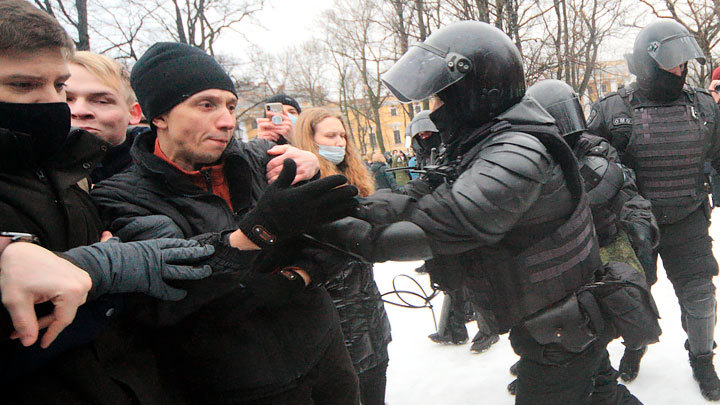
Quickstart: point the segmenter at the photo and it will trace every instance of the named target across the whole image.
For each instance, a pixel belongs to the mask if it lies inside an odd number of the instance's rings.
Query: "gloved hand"
[[[288,159],[283,162],[283,169],[277,180],[270,185],[257,203],[256,207],[245,215],[240,222],[239,229],[253,242],[262,248],[272,247],[279,239],[287,239],[323,224],[348,216],[356,209],[357,202],[354,198],[357,194],[357,188],[346,184],[347,179],[341,175],[334,175],[299,186],[290,187],[297,171],[294,160]]]
[[[308,273],[314,285],[322,285],[347,267],[348,260],[357,260],[346,254],[343,254],[330,248],[306,247],[300,250],[297,265]]]
[[[639,261],[643,268],[648,285],[652,286],[657,280],[657,270],[656,263],[654,259],[654,255],[651,231],[649,227],[642,223],[632,222],[627,225],[625,230],[629,237],[634,250]]]
[[[141,292],[156,298],[175,301],[182,299],[187,295],[185,291],[168,286],[163,280],[195,280],[204,278],[211,274],[211,269],[208,265],[200,266],[194,264],[211,256],[215,250],[212,245],[200,246],[197,241],[177,239],[161,239],[124,243],[120,243],[116,237],[108,241],[72,249],[59,255],[88,272],[93,282],[90,296],[97,296],[108,293]]]

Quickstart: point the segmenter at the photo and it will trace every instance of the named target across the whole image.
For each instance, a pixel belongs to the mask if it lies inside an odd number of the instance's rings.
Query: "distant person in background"
[[[720,67],[718,67],[713,70],[711,78],[711,82],[708,88],[713,98],[716,103],[720,103],[720,89],[715,89],[720,86]]]
[[[383,405],[385,396],[386,372],[389,357],[387,347],[391,340],[390,325],[380,293],[374,280],[373,265],[353,258],[341,258],[337,266],[344,268],[324,284],[331,296],[340,316],[341,324],[346,346],[349,352],[360,382],[361,401],[363,405]],[[345,125],[342,116],[325,108],[312,108],[300,115],[293,137],[293,144],[301,149],[315,153],[320,163],[320,171],[323,177],[335,174],[341,174],[347,177],[349,183],[357,187],[361,196],[366,197],[374,192],[373,180],[352,141],[348,141]]]
[[[408,166],[408,160],[405,154],[401,151],[397,151],[394,155],[392,159],[392,168],[400,168]],[[402,187],[410,180],[409,171],[407,170],[399,170],[394,172],[396,180],[398,187]]]
[[[129,72],[120,64],[106,56],[84,51],[74,53],[69,65],[71,76],[66,82],[67,102],[71,110],[71,125],[88,131],[111,145],[104,158],[91,173],[92,183],[97,183],[127,168],[132,162],[129,152],[137,130],[137,126],[143,115],[129,81]]]
[[[299,115],[302,111],[298,102],[293,98],[284,94],[276,94],[266,99],[264,103],[281,103],[283,106],[282,123],[275,125],[272,120],[274,113],[265,111],[265,116],[261,118],[257,118],[257,134],[258,138],[272,141],[280,145],[290,143],[294,125]]]
[[[388,167],[385,156],[381,152],[377,152],[372,155],[372,161],[370,168],[375,180],[375,187],[377,190],[384,189],[389,189],[393,191],[398,191],[398,186],[393,173],[387,171]]]
[[[407,133],[412,139],[412,147],[416,154],[417,166],[420,169],[430,163],[431,153],[432,149],[439,149],[441,142],[440,133],[435,125],[429,118],[430,110],[424,110],[415,115],[407,129]]]

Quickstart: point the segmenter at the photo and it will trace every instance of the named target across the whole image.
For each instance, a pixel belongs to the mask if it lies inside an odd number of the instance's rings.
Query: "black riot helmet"
[[[415,44],[381,77],[382,81],[401,102],[419,101],[437,94],[444,104],[430,115],[432,120],[445,138],[447,130],[480,126],[521,100],[525,92],[525,83],[520,53],[509,37],[497,28],[485,23],[476,21],[460,21],[436,31],[423,42]]]
[[[671,100],[677,98],[682,90],[687,72],[687,68],[685,68],[682,76],[678,77],[667,71],[695,59],[703,65],[706,60],[694,37],[680,24],[673,20],[662,20],[650,24],[640,31],[634,43],[633,53],[626,56],[630,72],[636,75],[640,89],[645,91],[651,98]]]
[[[587,126],[582,107],[579,97],[571,86],[564,82],[559,80],[550,79],[537,82],[528,88],[526,95],[536,100],[540,106],[544,108],[555,120],[557,126],[562,136],[564,137],[583,132],[587,129]]]

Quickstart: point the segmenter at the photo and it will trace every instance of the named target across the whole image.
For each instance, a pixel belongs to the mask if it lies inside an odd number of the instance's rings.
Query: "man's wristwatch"
[[[37,244],[39,244],[39,239],[36,235],[28,233],[14,232],[0,232],[0,255],[8,245],[15,242],[27,242]]]

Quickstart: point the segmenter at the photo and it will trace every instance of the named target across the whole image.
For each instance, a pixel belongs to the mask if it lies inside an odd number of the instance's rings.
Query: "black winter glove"
[[[657,280],[657,269],[654,257],[652,237],[650,228],[646,224],[633,222],[628,224],[625,228],[637,257],[643,268],[648,285],[652,286]]]
[[[330,248],[323,249],[323,248],[307,247],[300,250],[297,262],[298,266],[307,272],[311,279],[312,284],[317,285],[323,285],[347,267],[348,260],[358,260],[346,254],[343,254]]]
[[[177,301],[185,297],[187,292],[169,286],[162,280],[195,280],[204,278],[211,274],[211,267],[194,265],[200,260],[207,258],[214,253],[214,249],[211,245],[201,246],[196,241],[177,239],[161,239],[124,243],[120,243],[116,237],[109,241],[72,249],[59,255],[88,272],[93,283],[90,295],[94,297],[108,293],[140,292],[160,299]]]
[[[357,194],[357,188],[346,184],[347,180],[343,175],[334,175],[299,186],[290,187],[297,171],[294,160],[286,159],[282,171],[276,181],[269,186],[257,203],[256,207],[245,215],[240,223],[239,228],[249,239],[261,248],[272,247],[279,239],[285,240],[323,224],[348,216],[356,210],[357,202],[354,198]]]

